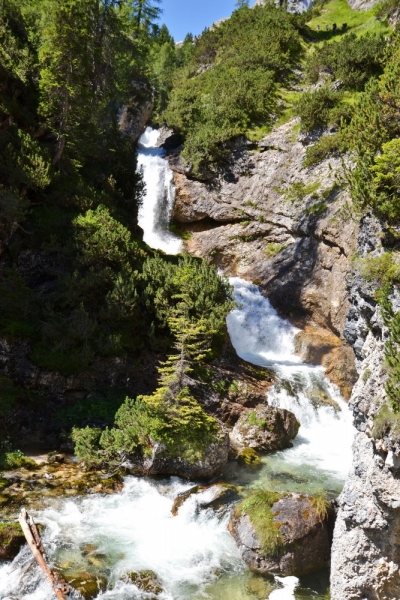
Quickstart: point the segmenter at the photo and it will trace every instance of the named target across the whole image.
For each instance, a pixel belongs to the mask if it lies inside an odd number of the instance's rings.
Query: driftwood
[[[27,513],[25,509],[22,509],[19,519],[19,522],[28,544],[36,561],[44,573],[46,577],[52,586],[58,600],[67,600],[65,594],[68,594],[71,590],[70,586],[65,581],[59,574],[53,572],[48,565],[44,556],[44,550],[37,527],[32,517]]]

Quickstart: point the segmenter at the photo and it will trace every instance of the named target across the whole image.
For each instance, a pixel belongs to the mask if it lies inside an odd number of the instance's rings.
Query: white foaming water
[[[227,324],[230,337],[237,353],[241,358],[260,366],[272,367],[277,373],[279,378],[278,383],[269,390],[268,397],[270,404],[293,411],[302,426],[292,448],[280,453],[286,462],[304,468],[306,464],[311,468],[331,473],[337,480],[345,482],[351,463],[351,446],[354,434],[351,412],[341,397],[337,387],[324,377],[324,368],[305,365],[295,353],[294,340],[298,329],[279,317],[267,298],[263,297],[260,290],[256,285],[238,278],[231,278],[230,282],[234,287],[234,297],[239,306],[227,316]],[[340,410],[327,406],[315,407],[322,398],[332,401]]]
[[[193,495],[184,503],[175,517],[171,515],[172,501],[177,494],[190,488],[192,484],[183,483],[175,477],[161,483],[129,476],[122,493],[108,496],[97,496],[60,501],[37,514],[38,520],[46,525],[44,544],[51,561],[68,569],[68,564],[78,565],[83,560],[79,548],[95,547],[99,557],[106,557],[106,569],[102,572],[107,575],[111,589],[99,594],[98,598],[113,600],[124,600],[148,597],[131,583],[124,583],[123,574],[149,569],[156,572],[164,591],[159,600],[184,600],[202,597],[206,587],[224,573],[242,573],[246,570],[235,544],[227,530],[228,515],[217,517],[213,510],[197,511],[197,499]],[[29,556],[24,550],[12,564],[0,567],[0,598],[11,597],[20,600],[53,600],[53,594]],[[211,500],[206,490],[202,495],[202,501]],[[87,565],[80,570],[88,569]]]
[[[299,583],[299,579],[297,577],[291,576],[284,578],[279,577],[275,575],[275,580],[279,583],[283,585],[283,589],[274,590],[269,596],[269,600],[295,600],[294,592]]]
[[[138,168],[143,170],[143,177],[146,188],[144,198],[138,214],[138,223],[144,232],[143,240],[152,248],[159,249],[169,254],[176,254],[180,252],[182,245],[182,241],[168,230],[175,199],[175,190],[173,182],[173,174],[166,160],[164,160],[165,150],[156,146],[160,131],[148,127],[139,140],[138,149]]]

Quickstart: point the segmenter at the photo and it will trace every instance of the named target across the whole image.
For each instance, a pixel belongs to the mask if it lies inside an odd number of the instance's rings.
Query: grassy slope
[[[389,34],[391,30],[386,21],[377,20],[376,15],[378,7],[376,6],[369,10],[353,10],[348,4],[346,0],[331,0],[322,7],[320,16],[313,18],[308,24],[313,39],[305,43],[308,52],[315,52],[323,42],[328,41],[334,43],[340,40],[346,33],[352,32],[359,36],[369,33],[376,34]],[[294,90],[281,89],[280,96],[284,104],[284,108],[280,114],[276,125],[281,125],[287,122],[297,114],[294,108],[296,102],[300,99],[302,92]],[[264,127],[256,127],[249,131],[247,135],[250,140],[257,141],[263,138],[272,128]],[[343,103],[354,104],[360,92],[348,92],[344,92]],[[347,23],[347,29],[345,33],[339,32],[333,33],[332,26],[335,22],[339,29],[343,23]],[[326,31],[326,24],[329,24],[329,31]],[[320,25],[320,32],[316,29]]]

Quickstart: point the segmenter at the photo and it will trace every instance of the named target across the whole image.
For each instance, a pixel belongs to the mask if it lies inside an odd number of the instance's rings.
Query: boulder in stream
[[[260,490],[256,490],[232,510],[229,529],[237,544],[243,559],[252,570],[261,574],[302,575],[325,567],[330,557],[331,536],[330,534],[334,513],[332,505],[323,498],[293,493],[282,494]]]
[[[167,452],[165,444],[157,442],[152,446],[151,455],[145,455],[143,454],[131,457],[124,465],[133,473],[143,475],[173,475],[187,479],[194,479],[207,480],[211,479],[222,472],[228,461],[229,450],[230,446],[229,435],[225,429],[221,427],[216,435],[216,439],[205,448],[200,457],[195,456],[191,459],[183,455],[172,455]]]
[[[25,538],[21,529],[19,523],[5,522],[0,524],[0,560],[11,560],[15,558],[19,552],[20,549],[25,542]]]
[[[300,425],[294,414],[287,410],[273,407],[264,404],[255,407],[254,409],[242,413],[231,434],[231,442],[233,446],[239,449],[244,448],[251,448],[258,451],[265,452],[271,452],[291,447],[291,440],[295,438],[298,432]]]
[[[179,494],[175,497],[171,511],[172,515],[176,516],[184,502],[192,496],[197,496],[196,500],[197,506],[201,509],[206,509],[211,508],[215,510],[218,510],[239,499],[240,495],[240,488],[231,484],[221,483],[202,486],[195,486],[186,491]],[[207,494],[203,494],[203,492],[207,492]]]

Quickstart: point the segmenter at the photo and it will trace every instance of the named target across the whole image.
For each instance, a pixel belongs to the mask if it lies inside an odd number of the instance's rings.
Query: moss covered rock
[[[20,526],[18,523],[12,523],[6,522],[4,523],[0,523],[0,559],[5,560],[12,560],[18,553],[21,547],[26,542]]]
[[[330,531],[334,514],[331,504],[323,498],[291,493],[283,494],[261,490],[255,490],[232,511],[229,529],[237,544],[244,560],[253,571],[264,574],[302,575],[325,567],[329,561],[331,540]]]
[[[285,409],[280,409],[263,404],[247,411],[241,415],[231,434],[232,445],[239,449],[250,448],[263,452],[270,452],[286,448],[291,447],[291,441],[297,435],[300,425],[294,414]]]

